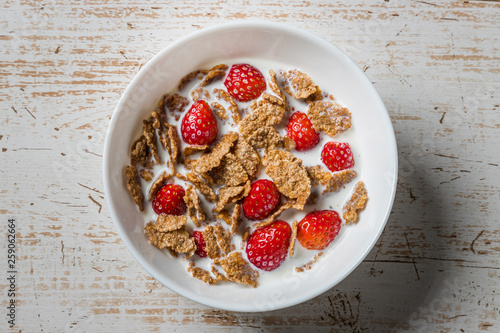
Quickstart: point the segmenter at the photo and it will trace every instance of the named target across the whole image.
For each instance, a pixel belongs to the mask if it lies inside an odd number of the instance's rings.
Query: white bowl
[[[218,25],[195,32],[169,45],[147,63],[132,81],[123,94],[113,114],[107,134],[104,150],[104,183],[106,199],[114,222],[123,241],[134,257],[153,277],[170,289],[192,300],[209,306],[232,311],[266,311],[288,307],[308,300],[328,290],[341,281],[354,270],[371,250],[383,230],[390,213],[395,194],[397,174],[397,151],[395,138],[391,122],[383,103],[369,80],[353,61],[339,49],[316,35],[289,25],[264,22],[239,22]],[[293,65],[302,70],[313,78],[319,77],[328,79],[330,92],[352,111],[357,140],[357,152],[363,159],[358,168],[368,191],[369,200],[358,224],[350,226],[312,269],[299,274],[292,270],[274,279],[268,279],[256,289],[230,283],[208,286],[190,276],[178,261],[148,243],[143,231],[144,221],[126,189],[122,170],[129,161],[129,147],[138,134],[142,119],[146,118],[162,95],[172,89],[186,73],[213,63],[220,59],[231,59],[240,57],[261,58]]]

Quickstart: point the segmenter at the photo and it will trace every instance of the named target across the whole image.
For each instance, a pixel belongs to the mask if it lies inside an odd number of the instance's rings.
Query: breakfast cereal
[[[150,188],[149,193],[148,200],[151,201],[156,193],[160,188],[162,186],[170,180],[173,176],[172,174],[167,174],[166,170],[153,182]]]
[[[238,252],[235,248],[245,251],[245,244],[252,243],[253,231],[275,226],[278,217],[287,219],[298,211],[310,212],[323,197],[338,192],[359,175],[350,167],[332,173],[297,154],[303,148],[292,134],[283,132],[298,104],[306,111],[312,128],[331,137],[341,134],[351,128],[351,114],[348,109],[337,103],[331,94],[321,92],[317,84],[306,74],[296,69],[276,71],[269,69],[267,80],[253,70],[241,86],[233,85],[229,91],[226,84],[233,67],[221,64],[211,68],[193,71],[182,78],[177,91],[166,94],[148,118],[144,120],[141,136],[133,143],[130,152],[130,165],[125,168],[126,186],[140,211],[145,210],[142,182],[147,182],[149,187],[143,189],[149,202],[162,195],[160,188],[167,183],[183,183],[182,205],[186,204],[177,216],[161,213],[145,224],[144,233],[152,245],[169,251],[173,257],[183,253],[188,260],[187,271],[194,277],[208,284],[231,282],[257,287],[259,274],[251,265],[262,269],[248,253]],[[203,100],[219,129],[219,136],[208,141],[186,142],[186,128],[177,131],[181,117],[186,114],[186,108],[199,100]],[[275,201],[267,207],[267,213],[253,223],[247,212],[246,202],[252,195],[252,183],[263,178],[275,186]],[[357,182],[352,196],[343,207],[343,217],[346,223],[357,221],[357,212],[366,205],[367,197],[363,182]],[[296,239],[301,243],[299,221],[291,223],[279,221],[287,228],[289,237],[284,252],[295,264],[303,255],[296,255]],[[302,266],[295,267],[296,272],[307,270],[324,254],[320,252]],[[192,125],[200,128],[189,133],[202,134],[211,123],[200,121]],[[244,89],[261,88],[255,98],[241,100],[251,94]],[[162,164],[165,150],[169,155]],[[158,150],[157,141],[161,144],[162,152]],[[254,67],[247,65],[249,71]],[[216,269],[217,264],[223,272]]]
[[[241,224],[241,204],[235,204],[231,218],[231,232],[234,236],[237,233],[239,225]]]
[[[187,270],[192,274],[192,276],[200,280],[211,285],[214,284],[218,283],[220,281],[216,278],[213,278],[210,274],[210,272],[206,270],[199,267],[196,267],[194,262],[190,261],[189,265]]]
[[[283,76],[286,78],[287,82],[284,89],[296,99],[307,98],[319,92],[319,89],[308,75],[301,72],[295,69],[296,70],[290,70],[286,72],[282,72]]]
[[[307,114],[316,129],[323,132],[332,137],[347,130],[351,127],[351,114],[347,108],[341,106],[333,101],[317,101],[309,104],[307,111]]]
[[[297,231],[298,223],[295,219],[292,224],[292,234],[290,242],[289,253],[289,257],[293,257],[294,253],[295,243],[297,235]]]
[[[250,265],[242,256],[240,252],[234,252],[230,254],[225,258],[217,260],[216,263],[220,264],[226,274],[226,278],[230,281],[251,286],[255,288],[258,286],[257,279],[259,275],[258,271],[252,269]]]
[[[197,193],[195,188],[192,186],[188,186],[185,192],[184,201],[186,203],[188,210],[188,215],[193,222],[197,227],[200,227],[200,222],[202,222],[207,218],[201,207],[200,199]]]
[[[184,216],[179,216],[164,214],[163,213],[159,215],[157,220],[155,224],[155,228],[160,232],[167,232],[176,230],[180,229],[186,224],[187,220],[188,219]]]
[[[313,264],[317,262],[320,257],[325,253],[323,252],[319,252],[309,261],[302,266],[300,267],[296,267],[295,270],[297,272],[304,272],[305,270],[309,270],[311,269]]]
[[[352,223],[357,222],[358,217],[357,215],[359,210],[362,210],[365,206],[368,199],[367,192],[362,181],[360,181],[355,184],[354,191],[351,197],[343,207],[342,211],[343,213],[343,217],[346,221],[346,223]]]
[[[139,177],[138,172],[136,167],[126,166],[125,171],[127,181],[126,186],[128,190],[131,194],[137,206],[139,207],[140,211],[144,211],[144,197],[142,193],[139,181]]]

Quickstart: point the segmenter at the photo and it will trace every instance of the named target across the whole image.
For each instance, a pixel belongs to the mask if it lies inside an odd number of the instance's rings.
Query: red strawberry
[[[152,204],[154,212],[157,214],[181,215],[185,214],[187,207],[184,201],[185,191],[182,186],[175,184],[167,184],[160,189],[153,200]]]
[[[296,146],[296,150],[301,151],[305,151],[310,149],[314,147],[318,144],[319,140],[319,134],[314,128],[311,122],[306,114],[299,111],[293,113],[288,122],[287,127],[287,133],[290,138],[295,142]]]
[[[246,250],[247,256],[250,262],[257,267],[264,270],[269,271],[273,270],[280,266],[287,256],[292,230],[288,223],[283,221],[278,220],[268,226],[255,230],[249,238],[247,242]]]
[[[247,197],[243,200],[243,212],[246,217],[253,220],[259,220],[267,218],[278,205],[280,201],[281,197],[280,193],[272,181],[265,179],[255,181],[251,186],[251,189]]]
[[[194,103],[184,117],[181,124],[181,132],[183,140],[187,143],[193,145],[209,145],[216,139],[218,132],[217,121],[208,103],[202,100],[199,100]]]
[[[339,232],[341,225],[341,220],[337,212],[330,210],[324,210],[322,211],[315,211],[308,214],[299,222],[297,232],[297,239],[303,247],[312,250],[322,250],[330,244]]]
[[[193,231],[193,236],[197,249],[194,253],[201,257],[207,257],[207,254],[205,250],[206,246],[206,243],[204,239],[203,234],[201,231]]]
[[[328,168],[332,172],[340,171],[346,169],[352,168],[355,164],[351,149],[348,143],[333,142],[329,142],[325,144],[321,153],[321,158],[323,162]]]
[[[266,88],[266,83],[263,74],[256,68],[248,64],[234,64],[231,68],[224,82],[227,89],[228,93],[238,101],[245,102],[258,98]]]

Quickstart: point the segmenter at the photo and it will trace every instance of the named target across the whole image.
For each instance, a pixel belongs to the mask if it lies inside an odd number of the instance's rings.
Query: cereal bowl
[[[195,32],[173,43],[161,51],[142,68],[124,92],[113,114],[105,141],[103,166],[105,194],[112,218],[123,241],[133,256],[154,278],[173,291],[199,303],[224,310],[253,312],[274,310],[298,304],[319,295],[339,283],[357,267],[371,250],[383,230],[390,213],[395,193],[397,174],[397,149],[392,124],[383,103],[371,83],[355,63],[339,49],[320,37],[289,25],[265,22],[237,22],[218,25]],[[136,207],[127,190],[123,170],[128,163],[131,144],[140,134],[142,120],[147,117],[164,94],[174,89],[185,74],[214,63],[242,61],[255,59],[260,65],[295,67],[306,73],[322,87],[327,88],[341,104],[349,108],[352,115],[353,134],[348,137],[353,143],[359,180],[363,181],[368,191],[368,204],[360,214],[359,222],[342,227],[341,232],[323,252],[322,257],[309,270],[298,272],[292,268],[311,260],[312,254],[295,245],[298,253],[275,271],[262,274],[257,288],[231,283],[222,283],[210,286],[186,273],[186,260],[172,257],[166,252],[151,245],[144,233],[145,217]],[[337,210],[347,199],[356,182],[351,182],[333,199],[325,204]],[[319,153],[315,155],[298,155],[304,162],[320,164]],[[280,218],[289,221],[305,216],[305,212],[296,216],[284,215]]]

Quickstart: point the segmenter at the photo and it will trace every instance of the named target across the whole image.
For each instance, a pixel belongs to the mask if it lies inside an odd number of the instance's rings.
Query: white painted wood
[[[250,331],[314,330],[321,331],[441,331],[445,332],[500,331],[500,177],[498,140],[500,127],[500,3],[496,1],[365,1],[205,1],[201,2],[99,1],[4,1],[0,13],[0,190],[2,227],[10,216],[18,220],[18,326],[11,331],[35,332],[192,331],[223,332],[246,328]],[[401,167],[397,197],[386,230],[369,256],[347,279],[328,292],[304,304],[271,313],[251,314],[218,311],[189,301],[156,283],[132,258],[117,235],[103,198],[101,167],[104,136],[112,111],[125,87],[142,66],[163,47],[190,32],[211,25],[238,19],[261,19],[290,23],[321,35],[350,54],[374,83],[391,115],[397,137]],[[3,278],[0,286],[2,310],[7,306],[7,285]],[[0,331],[9,331],[3,313],[0,318]],[[2,237],[2,250],[6,259],[6,238]]]

